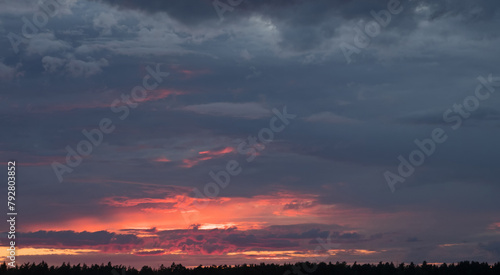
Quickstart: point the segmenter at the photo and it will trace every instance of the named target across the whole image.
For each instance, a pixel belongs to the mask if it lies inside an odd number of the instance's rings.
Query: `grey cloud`
[[[63,73],[75,77],[88,77],[102,72],[102,67],[106,67],[110,64],[106,59],[102,58],[99,60],[94,60],[90,59],[89,61],[78,60],[73,57],[66,58],[64,59],[50,56],[46,56],[41,59],[44,68],[46,72],[52,73],[59,72],[63,70]]]
[[[72,48],[67,42],[57,39],[53,32],[48,32],[46,33],[39,33],[28,39],[27,53],[32,54],[45,55],[43,54],[58,52],[68,50]]]
[[[492,253],[496,256],[500,255],[500,241],[492,241],[494,242],[489,242],[485,244],[480,244],[480,247]]]
[[[22,74],[19,70],[22,66],[23,65],[19,63],[15,66],[9,66],[0,61],[0,79],[5,80],[9,80],[13,78],[18,75]]]
[[[69,73],[73,76],[83,76],[88,77],[95,74],[102,72],[102,68],[108,66],[109,64],[107,60],[103,58],[99,59],[101,60],[94,61],[94,60],[87,61],[72,59],[70,59],[66,65],[66,68]]]
[[[242,103],[220,102],[210,103],[205,104],[193,105],[186,106],[181,109],[185,110],[190,111],[204,115],[225,116],[229,116],[254,119],[258,118],[267,117],[272,113],[270,111],[262,106],[262,104],[252,102]]]
[[[417,124],[432,125],[449,125],[449,123],[445,122],[443,118],[443,115],[446,110],[441,111],[422,111],[409,114],[397,119],[398,122],[405,123]],[[498,121],[500,118],[500,111],[487,107],[485,108],[481,108],[471,113],[470,117],[467,117],[467,120],[482,121]],[[467,125],[467,121],[465,124]]]
[[[359,123],[360,121],[351,118],[340,116],[330,112],[323,112],[321,113],[313,114],[305,118],[304,119],[304,120],[312,122],[322,122],[336,124],[342,124]]]

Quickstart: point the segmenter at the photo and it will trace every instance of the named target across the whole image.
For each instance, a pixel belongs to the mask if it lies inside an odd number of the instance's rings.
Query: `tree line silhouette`
[[[364,264],[357,264],[349,265],[345,262],[339,263],[318,263],[301,262],[293,264],[247,264],[231,266],[224,265],[200,266],[193,268],[187,268],[180,264],[172,263],[170,267],[162,265],[158,268],[152,268],[148,266],[144,266],[139,270],[135,268],[118,265],[113,266],[110,262],[106,265],[94,265],[78,264],[72,266],[68,263],[64,263],[60,266],[49,266],[44,261],[38,264],[32,263],[26,263],[9,269],[5,262],[0,266],[0,274],[19,275],[121,275],[165,275],[169,274],[190,275],[220,274],[227,275],[313,275],[317,274],[354,275],[489,275],[500,275],[500,262],[493,264],[465,261],[454,264],[429,265],[425,261],[421,264],[417,265],[413,263],[396,265],[392,263]]]

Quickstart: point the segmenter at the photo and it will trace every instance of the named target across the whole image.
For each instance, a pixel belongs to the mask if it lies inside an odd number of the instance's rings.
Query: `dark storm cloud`
[[[473,1],[473,2],[464,0],[458,1],[447,0],[443,1],[427,1],[425,0],[421,3],[425,3],[430,6],[431,11],[430,15],[430,19],[436,19],[444,17],[448,17],[461,16],[463,20],[470,21],[487,21],[494,17],[498,11],[499,7],[494,1],[488,0]]]
[[[42,247],[47,246],[79,247],[89,247],[93,246],[114,244],[119,245],[124,245],[129,244],[136,245],[141,243],[141,240],[134,235],[128,234],[117,234],[104,231],[93,232],[55,231],[36,231],[38,232],[21,233],[19,234],[26,246]]]
[[[212,5],[216,1],[201,0],[178,2],[153,1],[149,2],[104,0],[105,3],[122,8],[139,10],[151,13],[165,12],[171,17],[184,24],[193,27],[209,23],[216,29],[220,24],[217,9],[221,9],[226,24],[237,22],[254,15],[261,16],[270,20],[279,27],[282,39],[280,47],[301,51],[313,48],[321,44],[323,39],[329,39],[335,34],[335,26],[340,22],[331,21],[331,17],[353,18],[359,16],[366,16],[366,11],[384,7],[385,1],[368,2],[361,6],[349,1],[340,0],[336,1],[317,1],[313,2],[307,1],[245,1],[233,8],[225,4],[229,8],[227,12],[222,6]]]
[[[380,0],[360,3],[356,1],[343,0],[327,1],[329,0],[313,1],[298,0],[294,1],[259,1],[245,1],[233,8],[226,4],[230,9],[225,14],[226,24],[234,23],[254,15],[261,16],[271,21],[278,29],[281,39],[279,44],[282,48],[299,52],[311,50],[322,46],[325,41],[339,35],[338,30],[346,20],[372,20],[371,11],[378,11],[386,9],[389,1]],[[417,24],[409,19],[417,13],[416,9],[423,10],[423,19],[434,20],[452,18],[458,18],[467,28],[469,23],[489,21],[495,18],[499,7],[493,0],[469,1],[448,1],[396,1],[406,10],[400,17],[392,16],[390,28],[398,28],[400,32],[410,32],[417,28]],[[157,0],[148,2],[104,0],[103,2],[122,8],[144,11],[148,13],[164,12],[184,24],[194,27],[208,23],[215,25],[219,18],[212,4],[216,1],[202,0],[197,0],[178,2],[168,2]]]
[[[208,19],[212,19],[214,15],[212,5],[210,1],[201,0],[179,1],[171,2],[173,1],[148,1],[148,2],[128,0],[124,1],[108,0],[104,0],[103,2],[120,8],[141,10],[150,13],[165,12],[170,16],[183,23],[190,25],[194,25],[199,24]]]
[[[275,249],[280,249],[293,248],[299,246],[298,242],[292,240],[276,238],[259,238],[252,234],[248,235],[249,234],[232,234],[227,236],[224,240],[233,245],[240,247],[244,247],[253,248],[258,247],[270,249],[274,248]]]
[[[298,239],[305,238],[310,238],[314,239],[317,238],[327,238],[330,234],[330,232],[328,231],[321,231],[320,229],[316,228],[305,232],[299,233],[284,234],[283,237],[290,238],[294,238]]]

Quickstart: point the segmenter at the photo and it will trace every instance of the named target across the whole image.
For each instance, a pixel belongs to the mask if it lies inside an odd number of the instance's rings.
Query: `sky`
[[[492,0],[403,0],[399,1],[295,0],[195,0],[173,1],[4,0],[0,2],[0,164],[6,168],[10,160],[16,161],[16,262],[80,263],[107,263],[155,267],[173,262],[189,266],[221,264],[345,261],[349,263],[408,262],[450,263],[465,260],[496,262],[500,260],[499,148],[500,132],[500,60],[500,2]],[[7,261],[9,223],[3,223],[0,261]],[[2,208],[7,212],[7,187],[3,187]]]

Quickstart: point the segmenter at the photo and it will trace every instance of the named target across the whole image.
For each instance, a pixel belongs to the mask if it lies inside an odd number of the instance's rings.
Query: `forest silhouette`
[[[38,264],[32,263],[26,263],[9,269],[5,262],[0,266],[0,274],[44,275],[48,274],[63,275],[150,275],[176,274],[195,275],[214,274],[237,275],[241,274],[258,275],[308,275],[319,274],[358,275],[469,275],[500,275],[500,261],[492,265],[485,263],[465,261],[454,264],[427,264],[424,260],[423,264],[400,264],[394,265],[393,263],[361,264],[355,263],[349,266],[346,262],[326,263],[318,263],[300,262],[293,264],[247,264],[231,266],[224,265],[200,266],[193,268],[187,268],[180,264],[173,263],[168,267],[161,265],[158,269],[144,266],[139,270],[135,268],[121,265],[103,264],[99,265],[95,264],[89,266],[85,264],[72,265],[64,262],[61,266],[49,266],[45,261]]]

